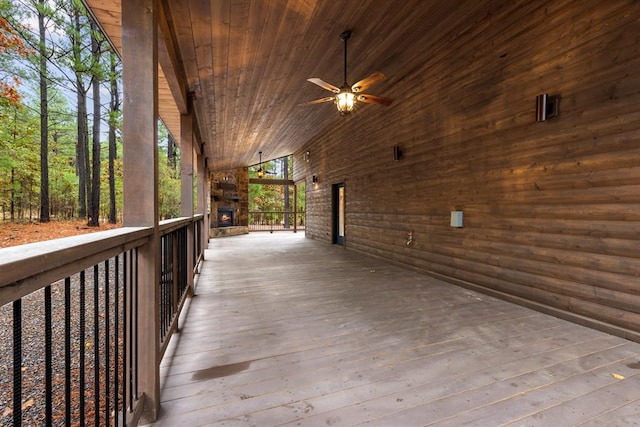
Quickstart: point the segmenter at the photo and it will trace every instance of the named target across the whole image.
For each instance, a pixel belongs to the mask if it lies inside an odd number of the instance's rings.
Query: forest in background
[[[0,0],[0,219],[7,221],[36,220],[45,224],[51,220],[85,220],[89,226],[97,226],[102,222],[116,223],[121,221],[122,212],[121,61],[79,0]],[[173,138],[159,122],[160,211],[161,219],[179,216],[180,204],[179,151]]]
[[[274,218],[277,223],[287,224],[286,229],[292,224],[293,217],[288,214],[294,211],[294,207],[297,212],[302,213],[306,212],[306,186],[304,181],[298,184],[296,193],[290,185],[250,184],[248,205],[249,213],[249,224],[260,224],[267,218]],[[293,156],[289,155],[262,163],[250,166],[248,170],[250,178],[261,178],[258,170],[262,170],[262,178],[267,179],[271,178],[285,180],[289,180],[293,175]],[[298,218],[298,226],[305,225],[305,216],[301,214]],[[270,217],[263,214],[269,213]]]
[[[122,219],[122,169],[121,106],[122,92],[120,59],[92,19],[80,0],[0,0],[0,220],[6,222],[85,221],[90,227],[106,223],[120,223]],[[160,220],[180,216],[179,148],[160,120],[158,127]],[[249,211],[288,211],[293,209],[293,190],[287,186],[252,185],[250,190]],[[293,161],[291,155],[250,167],[250,175],[255,178],[260,165],[267,171],[266,177],[286,179],[292,175]],[[303,186],[297,198],[297,211],[305,211]]]

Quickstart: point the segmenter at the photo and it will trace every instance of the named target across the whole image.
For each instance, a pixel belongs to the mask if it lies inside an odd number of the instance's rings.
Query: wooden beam
[[[187,83],[181,59],[178,52],[177,45],[171,24],[168,19],[167,14],[169,10],[166,4],[166,0],[158,1],[159,11],[159,16],[160,36],[158,39],[158,59],[163,71],[168,85],[173,95],[176,104],[181,114],[186,114],[189,112]]]
[[[195,152],[199,155],[204,155],[204,146],[206,142],[202,140],[201,123],[198,119],[197,112],[193,105],[193,96],[190,96],[189,100],[190,104],[190,111],[192,111],[193,119],[194,121],[193,126],[194,142],[193,144]]]
[[[250,178],[249,180],[249,184],[275,185],[291,185],[292,187],[296,183],[292,180],[279,179],[257,178]]]

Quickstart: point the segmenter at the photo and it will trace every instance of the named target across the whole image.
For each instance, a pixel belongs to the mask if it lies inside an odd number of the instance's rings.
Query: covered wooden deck
[[[304,238],[303,233],[253,234],[212,240],[195,293],[181,320],[181,332],[174,336],[162,366],[161,411],[157,426],[342,426],[505,425],[603,426],[638,425],[640,420],[640,344],[603,333],[401,269],[385,262]]]

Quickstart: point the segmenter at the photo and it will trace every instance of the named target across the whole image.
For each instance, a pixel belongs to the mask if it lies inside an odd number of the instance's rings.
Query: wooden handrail
[[[164,235],[190,224],[195,220],[191,217],[179,217],[181,218],[176,218],[162,221],[159,223],[159,227],[160,235]]]
[[[92,266],[101,261],[145,243],[153,229],[146,227],[124,227],[116,229],[63,238],[0,249],[0,306],[22,297],[56,281]]]
[[[134,250],[135,261],[130,257],[132,276],[120,276],[136,285],[135,298],[129,294],[131,306],[127,306],[126,322],[139,322],[143,337],[154,333],[154,329],[160,327],[159,323],[145,321],[143,306],[138,304],[149,300],[138,295],[138,278],[148,270],[138,264],[138,252],[153,241],[154,227],[125,227],[121,228],[0,249],[0,306],[8,304],[64,279],[78,276],[80,272],[95,266],[94,275],[101,263],[106,268],[108,260]],[[166,301],[171,318],[159,347],[144,347],[144,343],[136,343],[136,354],[127,353],[127,357],[134,358],[136,366],[145,366],[135,373],[140,378],[145,378],[148,369],[155,378],[162,357],[172,334],[177,328],[177,321],[185,301],[192,293],[193,277],[197,272],[197,265],[202,258],[202,246],[197,247],[198,260],[194,259],[193,231],[196,223],[202,231],[206,216],[201,214],[193,216],[162,221],[157,228],[161,237],[167,236],[173,247],[173,259],[167,260],[173,282],[169,286],[177,286],[170,293],[175,297]],[[129,424],[136,424],[149,396],[155,389],[140,379],[141,388],[131,404],[133,412],[118,416],[126,416]],[[187,236],[192,235],[186,238],[182,229],[186,229]],[[183,273],[190,276],[185,280]],[[173,234],[184,237],[169,236]]]

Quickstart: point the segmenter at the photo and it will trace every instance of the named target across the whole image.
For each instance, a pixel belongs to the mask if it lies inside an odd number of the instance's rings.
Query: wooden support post
[[[159,375],[159,351],[160,345],[159,314],[160,244],[158,221],[158,172],[157,133],[158,99],[157,89],[158,77],[157,41],[158,33],[157,0],[127,0],[122,3],[122,24],[123,102],[123,205],[125,226],[146,226],[154,228],[148,243],[139,249],[139,285],[138,326],[140,331],[138,346],[138,391],[144,395],[143,419],[148,422],[156,420],[159,409],[160,384]]]
[[[181,180],[181,216],[186,217],[191,217],[194,213],[193,179],[194,163],[193,165],[194,154],[193,139],[194,141],[193,128],[193,118],[192,114],[182,114],[181,118],[180,154],[181,154],[180,174]]]
[[[204,222],[202,232],[202,241],[201,241],[203,250],[207,248],[209,236],[209,231],[211,226],[208,211],[209,185],[208,172],[205,167],[204,153],[197,154],[197,192],[198,196],[197,205],[197,212],[204,215]]]
[[[297,215],[297,185],[294,185],[293,187],[294,199],[293,203],[294,217],[294,233],[297,233],[297,224],[298,220]]]
[[[194,167],[193,161],[194,157],[194,150],[193,143],[194,139],[193,128],[193,114],[182,114],[181,119],[180,154],[181,201],[181,216],[186,217],[193,217],[194,213],[194,179],[193,175]],[[188,226],[187,237],[187,277],[188,291],[189,295],[193,295],[194,289],[193,290],[194,279],[193,274],[194,266],[194,242],[195,226],[193,222]]]

